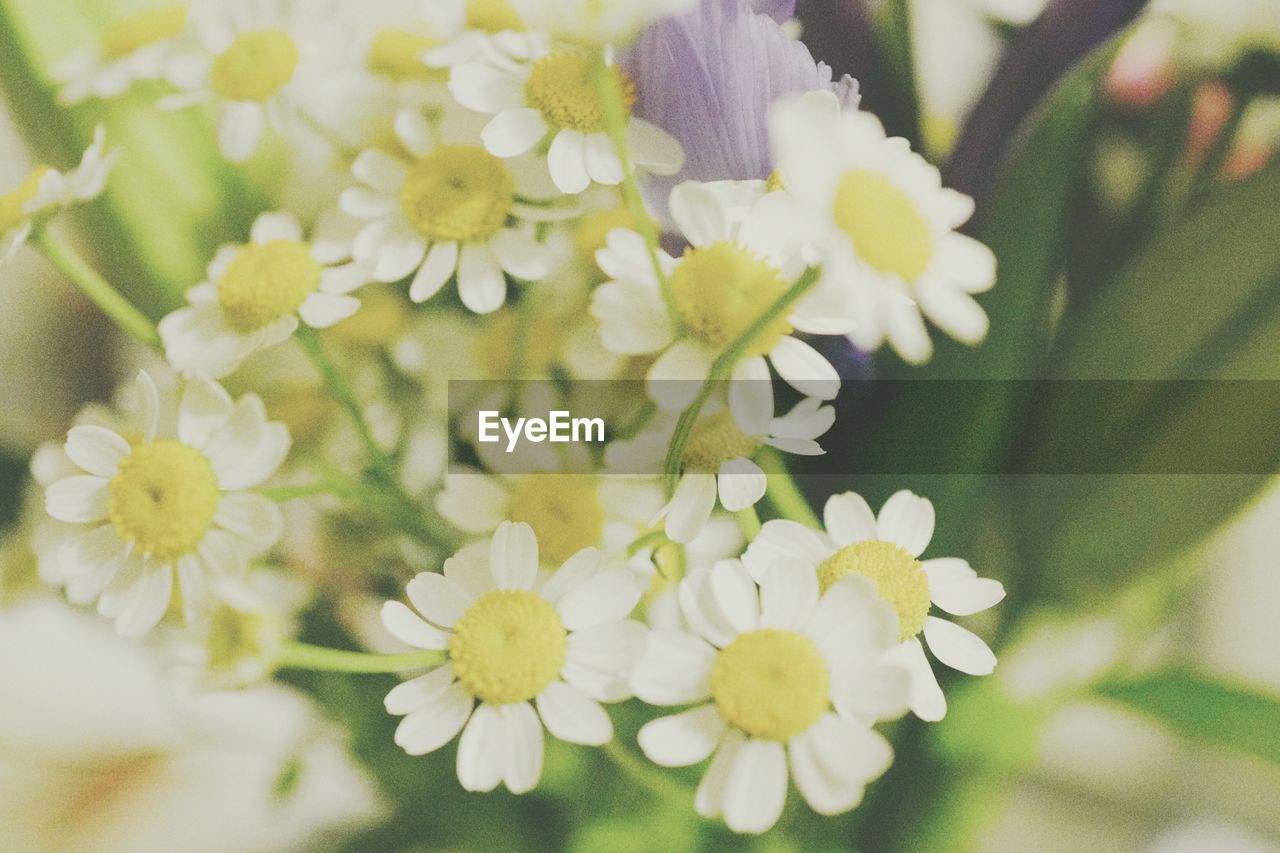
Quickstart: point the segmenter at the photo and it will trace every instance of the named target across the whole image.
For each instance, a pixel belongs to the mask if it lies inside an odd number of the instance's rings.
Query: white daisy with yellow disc
[[[485,148],[496,157],[511,158],[533,151],[545,157],[553,182],[563,194],[578,194],[593,184],[619,185],[627,175],[607,129],[607,112],[598,87],[596,59],[584,51],[545,44],[528,62],[497,56],[455,65],[448,86],[458,102],[467,108],[493,117],[481,132]],[[636,98],[634,85],[622,70],[610,67],[611,81],[626,114],[626,136],[633,164],[654,174],[669,175],[681,170],[685,158],[680,144],[663,130],[630,114]]]
[[[852,491],[830,497],[824,508],[825,534],[793,521],[767,521],[742,560],[757,577],[781,554],[801,558],[813,569],[823,590],[850,574],[872,579],[880,595],[897,612],[899,646],[894,656],[911,672],[910,708],[919,718],[933,722],[946,716],[946,701],[926,657],[921,635],[939,661],[969,675],[986,675],[993,671],[997,660],[984,641],[970,631],[930,613],[933,606],[953,616],[969,616],[998,604],[1006,594],[1000,581],[979,577],[966,561],[956,558],[919,559],[934,533],[935,513],[931,501],[905,490],[890,496],[877,517],[863,498]]]
[[[815,574],[804,564],[784,557],[772,561],[758,585],[739,560],[725,560],[692,574],[680,584],[680,603],[690,630],[653,630],[646,655],[636,667],[631,681],[636,697],[658,706],[695,705],[692,709],[648,722],[637,735],[642,749],[653,762],[668,767],[685,767],[714,756],[695,794],[695,810],[704,817],[723,817],[730,830],[759,834],[773,827],[784,808],[789,775],[810,807],[824,816],[848,811],[861,801],[865,786],[889,768],[893,753],[887,741],[870,727],[877,721],[896,718],[906,711],[907,673],[884,659],[897,640],[893,613],[864,579],[845,578],[821,595]]]
[[[283,462],[291,442],[285,425],[268,421],[261,399],[251,394],[234,401],[218,384],[204,378],[187,382],[173,418],[162,418],[160,398],[152,378],[142,372],[138,379],[145,412],[140,433],[128,437],[103,426],[83,425],[70,429],[64,450],[79,472],[50,484],[46,491],[46,508],[52,517],[66,523],[54,555],[72,601],[85,605],[96,600],[99,614],[113,619],[119,634],[138,637],[150,631],[168,611],[176,580],[187,617],[194,615],[212,583],[243,574],[249,559],[271,547],[281,535],[281,515],[275,503],[249,490],[263,483]]]
[[[955,231],[971,217],[975,207],[971,198],[942,186],[938,170],[910,149],[905,139],[888,137],[876,116],[856,109],[842,111],[834,94],[817,91],[774,106],[769,123],[782,179],[808,226],[808,236],[823,255],[823,285],[843,297],[847,312],[857,320],[848,337],[861,349],[871,352],[887,339],[900,356],[910,363],[925,363],[932,355],[932,343],[924,322],[925,316],[952,337],[969,344],[980,344],[988,330],[988,317],[972,296],[990,290],[996,279],[996,259],[988,246]]]
[[[541,776],[544,753],[543,727],[559,740],[598,747],[613,738],[612,722],[600,703],[620,702],[630,697],[629,673],[645,648],[646,627],[628,619],[641,594],[632,577],[622,569],[605,569],[603,555],[594,548],[575,553],[542,585],[538,585],[539,544],[529,524],[503,522],[487,545],[466,547],[445,562],[442,574],[420,573],[407,587],[414,610],[396,600],[385,603],[381,621],[394,636],[416,648],[447,651],[447,664],[395,687],[384,699],[389,714],[404,715],[394,739],[409,755],[423,755],[442,747],[461,732],[457,754],[457,777],[465,790],[491,791],[501,783],[514,793],[532,791]]]
[[[186,291],[187,305],[162,318],[158,328],[170,364],[180,373],[217,379],[232,373],[248,355],[287,340],[302,322],[314,328],[326,328],[356,313],[361,303],[349,293],[371,280],[371,268],[355,263],[325,264],[332,259],[326,247],[307,243],[301,223],[290,213],[276,212],[260,215],[251,228],[250,243],[220,248],[207,270],[208,280]]]
[[[64,59],[53,68],[53,78],[62,84],[58,100],[65,105],[74,105],[91,97],[111,98],[123,95],[136,81],[162,79],[166,74],[169,62],[192,43],[189,25],[189,2],[171,2],[126,16],[116,21],[104,30],[95,44]]]

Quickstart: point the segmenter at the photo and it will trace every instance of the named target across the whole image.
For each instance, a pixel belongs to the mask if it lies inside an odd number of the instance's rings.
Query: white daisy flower
[[[684,331],[678,335],[664,302],[647,245],[637,232],[618,228],[609,234],[606,248],[597,253],[598,264],[612,279],[594,291],[590,312],[600,323],[601,342],[612,352],[630,355],[659,354],[648,372],[650,395],[665,410],[681,410],[693,400],[719,354],[746,333],[768,308],[784,295],[806,268],[790,209],[783,193],[766,193],[764,181],[707,183],[685,182],[671,192],[671,217],[691,246],[678,260],[659,250],[659,261],[664,270]],[[790,385],[807,396],[833,400],[841,387],[838,372],[823,356],[792,333],[845,334],[852,326],[852,319],[836,316],[821,291],[801,296],[788,315],[781,316],[759,332],[731,373],[743,389],[754,388],[761,402],[770,388],[769,364]]]
[[[543,45],[528,62],[480,60],[455,65],[450,76],[449,89],[460,104],[476,112],[494,116],[483,129],[482,138],[487,151],[505,159],[537,150],[544,151],[553,182],[561,192],[572,195],[585,191],[591,184],[618,185],[625,179],[625,171],[606,128],[606,114],[598,92],[594,59],[580,50]],[[634,86],[624,72],[612,70],[628,115],[626,134],[633,163],[655,174],[676,174],[685,161],[681,145],[665,131],[629,114],[635,99]]]
[[[111,429],[87,425],[74,427],[68,434],[65,452],[81,471],[51,484],[46,491],[46,508],[52,517],[72,524],[55,552],[69,597],[76,604],[97,601],[98,613],[114,619],[117,632],[129,636],[143,636],[158,622],[168,608],[176,574],[187,616],[192,616],[211,582],[243,572],[248,559],[274,545],[281,533],[281,515],[275,503],[249,491],[272,475],[286,456],[290,442],[285,425],[267,420],[261,399],[249,394],[235,401],[216,383],[200,378],[187,383],[178,406],[175,428],[160,434],[160,401],[154,382],[143,372],[138,378],[147,413],[144,431],[132,442]]]
[[[118,156],[118,151],[105,151],[105,129],[100,125],[95,128],[93,140],[76,168],[65,173],[45,165],[39,166],[14,189],[0,196],[0,263],[6,262],[27,239],[38,222],[59,210],[92,200],[101,194]]]
[[[191,26],[202,50],[178,58],[171,63],[169,78],[183,93],[160,100],[161,107],[178,108],[211,101],[219,106],[219,144],[225,156],[233,162],[245,162],[255,153],[267,126],[280,132],[310,131],[317,125],[338,136],[343,122],[335,121],[334,111],[355,107],[347,96],[364,83],[358,61],[348,61],[351,41],[338,15],[316,0],[229,0],[193,7]]]
[[[907,362],[922,363],[931,357],[932,345],[922,317],[927,317],[954,338],[973,345],[984,340],[989,318],[971,295],[988,291],[995,282],[996,258],[984,244],[954,231],[973,215],[973,199],[941,186],[939,171],[911,150],[902,138],[887,138],[880,122],[871,114],[857,110],[841,111],[834,94],[815,92],[774,106],[769,123],[781,172],[803,215],[812,220],[809,236],[824,254],[823,284],[842,294],[857,323],[848,336],[862,350],[873,351],[886,339]]]
[[[695,794],[695,810],[704,817],[723,816],[730,830],[760,834],[774,825],[783,810],[790,774],[810,808],[826,816],[846,811],[860,803],[865,786],[889,768],[893,753],[887,741],[869,727],[877,721],[898,717],[906,710],[907,674],[884,659],[895,640],[894,615],[866,581],[854,578],[843,580],[820,597],[814,571],[796,560],[776,559],[758,586],[740,561],[726,559],[680,583],[681,606],[692,631],[652,631],[647,652],[634,671],[631,684],[638,699],[660,706],[696,704],[692,709],[646,723],[637,735],[642,749],[653,762],[665,766],[688,766],[715,755]]]
[[[670,501],[659,513],[654,522],[665,518],[665,532],[675,542],[689,542],[701,532],[715,507],[717,498],[726,511],[737,512],[752,507],[763,497],[767,488],[767,476],[751,458],[765,445],[799,455],[821,455],[825,452],[815,440],[830,429],[835,419],[834,409],[813,398],[807,398],[796,405],[787,415],[770,419],[767,428],[758,432],[746,432],[728,408],[702,416],[695,424],[683,454],[681,475]]]
[[[603,569],[603,556],[593,548],[575,554],[539,589],[535,589],[539,564],[538,543],[529,525],[506,522],[499,526],[488,547],[467,547],[445,562],[443,574],[421,573],[408,585],[408,595],[418,613],[396,600],[384,604],[383,625],[396,637],[416,648],[448,650],[447,664],[398,686],[385,697],[387,712],[404,716],[394,739],[408,754],[421,755],[440,748],[461,731],[457,757],[458,779],[467,791],[490,791],[502,782],[514,793],[525,793],[537,785],[543,765],[543,726],[561,741],[598,746],[611,740],[614,728],[600,702],[618,702],[630,697],[629,672],[644,649],[646,628],[627,618],[639,599],[639,590],[625,570]]]
[[[396,135],[412,159],[408,161],[378,149],[365,150],[356,160],[351,171],[362,185],[344,191],[339,202],[344,212],[368,222],[356,237],[352,251],[357,262],[372,264],[374,280],[391,283],[413,275],[409,293],[414,302],[423,302],[435,295],[456,274],[460,298],[467,308],[478,314],[494,312],[507,300],[506,274],[525,281],[538,281],[548,275],[552,249],[538,239],[530,222],[542,218],[539,206],[527,203],[545,189],[532,160],[501,160],[446,126],[436,131],[417,110],[403,110],[396,116]]]
[[[935,514],[931,501],[904,490],[889,497],[877,517],[862,497],[850,491],[830,497],[824,508],[825,535],[790,520],[768,521],[741,559],[757,577],[781,554],[799,558],[816,567],[820,588],[827,589],[849,573],[873,579],[882,597],[897,611],[900,643],[896,656],[911,674],[910,709],[923,720],[936,721],[946,714],[946,700],[927,660],[920,634],[939,661],[969,675],[991,674],[997,662],[987,645],[975,634],[947,620],[930,615],[931,605],[955,616],[967,616],[988,609],[1004,599],[1004,587],[996,580],[978,577],[966,561],[956,558],[918,559],[927,546],[934,532]]]
[[[160,79],[165,76],[168,61],[187,44],[189,3],[175,2],[142,11],[124,18],[107,28],[92,48],[75,54],[53,68],[53,78],[63,85],[58,98],[63,105],[74,105],[91,97],[112,98],[124,94],[136,81]]]
[[[221,247],[207,269],[208,280],[186,291],[187,305],[162,318],[158,328],[169,361],[175,370],[187,375],[201,374],[216,379],[233,372],[248,355],[289,339],[301,321],[314,328],[326,328],[356,313],[361,303],[348,293],[371,280],[371,266],[352,263],[326,266],[334,257],[323,244],[307,245],[301,224],[291,213],[277,212],[260,215],[252,227],[250,243]]]
[[[527,60],[546,39],[544,33],[527,33],[524,21],[507,0],[434,0],[421,8],[421,12],[438,45],[425,51],[422,58],[433,68],[446,69],[463,62],[479,59],[498,61],[509,60]]]
[[[604,45],[626,43],[652,22],[667,17],[683,14],[694,8],[697,0],[584,0],[508,0],[517,9],[530,28],[546,31],[558,39],[584,44]]]

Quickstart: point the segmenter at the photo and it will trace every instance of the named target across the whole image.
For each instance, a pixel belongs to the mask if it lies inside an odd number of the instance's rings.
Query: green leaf
[[[1227,684],[1185,671],[1171,670],[1131,680],[1106,684],[1098,689],[1099,695],[1157,720],[1180,735],[1192,740],[1237,750],[1280,766],[1280,696],[1266,694],[1255,689]]]

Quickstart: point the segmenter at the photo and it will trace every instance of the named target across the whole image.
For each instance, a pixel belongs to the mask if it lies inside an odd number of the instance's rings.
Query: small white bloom
[[[189,41],[188,18],[188,2],[174,2],[133,14],[118,21],[106,29],[93,47],[69,57],[53,69],[53,77],[63,85],[58,98],[65,105],[74,105],[90,97],[111,98],[124,94],[136,81],[163,79],[169,62]]]
[[[408,585],[408,595],[417,612],[396,600],[385,603],[382,623],[394,635],[415,648],[448,650],[447,664],[393,688],[384,701],[389,714],[404,715],[394,739],[408,754],[421,755],[438,749],[461,732],[457,757],[459,783],[469,791],[490,791],[502,782],[515,794],[532,790],[541,775],[544,749],[543,726],[562,741],[599,746],[613,738],[612,722],[600,703],[622,701],[631,695],[628,681],[632,666],[643,652],[647,629],[628,618],[641,593],[625,570],[603,568],[604,558],[595,548],[578,552],[538,588],[539,545],[529,525],[503,522],[488,545],[467,547],[445,562],[443,574],[421,573]]]
[[[975,206],[969,197],[942,187],[938,170],[911,150],[904,139],[886,137],[882,124],[873,115],[855,109],[842,111],[834,94],[817,91],[774,106],[769,123],[780,169],[790,195],[796,199],[799,214],[810,221],[810,238],[824,254],[822,288],[845,303],[845,312],[857,319],[849,339],[863,350],[873,351],[887,338],[897,352],[908,362],[919,363],[929,360],[933,348],[923,320],[926,316],[951,336],[972,345],[984,340],[989,320],[972,295],[989,290],[995,282],[996,258],[984,244],[954,231],[971,217]]]
[[[416,110],[403,110],[396,116],[396,135],[412,158],[408,161],[378,149],[365,150],[355,161],[352,172],[361,185],[344,191],[339,204],[347,214],[368,222],[356,237],[352,251],[357,262],[372,264],[374,280],[391,283],[413,276],[409,294],[415,302],[427,301],[456,275],[461,301],[478,315],[495,311],[507,300],[507,275],[526,281],[540,281],[550,272],[551,248],[538,239],[530,222],[542,219],[543,209],[528,203],[547,189],[531,161],[503,161],[471,142],[464,129],[445,125],[437,130]]]
[[[354,263],[326,266],[336,259],[331,247],[319,242],[309,246],[304,240],[303,227],[291,213],[277,212],[260,215],[252,227],[250,243],[221,247],[207,269],[208,280],[186,291],[188,305],[164,317],[158,328],[171,366],[187,375],[201,374],[216,379],[233,372],[249,354],[289,339],[301,321],[314,328],[326,328],[356,313],[361,303],[348,293],[371,280],[371,266]]]
[[[648,372],[649,394],[664,410],[681,410],[691,402],[719,354],[749,331],[768,308],[784,296],[805,268],[802,247],[785,193],[767,192],[764,181],[706,183],[686,182],[673,189],[670,202],[671,216],[691,247],[679,258],[657,253],[684,329],[678,335],[662,296],[661,285],[644,239],[635,231],[617,228],[608,235],[606,248],[596,253],[599,265],[612,279],[594,290],[590,312],[600,323],[600,339],[608,350],[626,355],[659,354]],[[759,331],[731,372],[743,390],[752,390],[758,402],[754,423],[768,420],[760,408],[771,394],[769,363],[789,385],[806,395],[833,400],[841,387],[838,372],[820,353],[794,335],[795,331],[817,334],[843,334],[853,327],[852,317],[836,314],[820,290],[801,297],[789,312]]]
[[[932,605],[952,615],[967,616],[988,609],[1003,599],[1006,591],[998,581],[979,577],[966,561],[956,558],[918,559],[932,538],[936,516],[931,501],[904,490],[889,497],[877,517],[862,497],[850,491],[830,497],[824,508],[825,535],[790,520],[768,521],[742,558],[754,575],[760,576],[779,555],[798,557],[816,569],[820,586],[826,589],[849,573],[871,578],[898,615],[900,646],[895,655],[911,673],[910,709],[921,719],[935,721],[944,717],[947,705],[919,640],[921,633],[934,655],[945,665],[974,676],[992,673],[997,660],[981,638],[954,623],[929,614]]]
[[[65,173],[47,166],[39,166],[16,188],[5,194],[0,194],[0,263],[6,262],[30,235],[38,220],[59,210],[92,200],[102,193],[118,155],[118,150],[105,151],[105,130],[99,125],[95,130],[93,140],[76,168]]]
[[[548,32],[558,39],[585,44],[605,45],[613,43],[622,44],[630,40],[649,24],[662,18],[683,14],[696,6],[696,0],[595,0],[510,0],[512,6],[516,8],[530,27]]]
[[[821,814],[837,814],[857,806],[867,784],[886,771],[893,757],[888,741],[869,727],[877,721],[899,716],[906,710],[907,676],[900,667],[885,661],[895,642],[894,615],[864,579],[845,578],[820,597],[816,573],[797,560],[774,559],[758,585],[738,560],[724,560],[687,578],[680,586],[680,604],[692,631],[652,631],[647,652],[632,674],[635,696],[654,705],[697,705],[693,709],[646,723],[637,737],[647,757],[663,766],[688,766],[715,754],[696,792],[695,808],[702,817],[723,816],[730,830],[760,834],[774,825],[783,809],[790,774],[808,805]]]
[[[249,394],[235,401],[215,382],[195,378],[184,387],[173,428],[161,430],[160,398],[152,379],[142,372],[138,382],[145,412],[140,432],[127,438],[107,427],[84,425],[71,428],[64,450],[78,472],[53,482],[46,490],[46,508],[52,517],[68,524],[55,544],[56,577],[75,604],[97,601],[100,614],[114,619],[117,632],[131,637],[146,634],[168,609],[176,573],[186,614],[193,617],[211,582],[243,573],[248,559],[271,547],[281,534],[281,515],[274,502],[249,491],[275,473],[288,451],[290,440],[285,425],[268,421],[260,398]]]
[[[511,60],[528,60],[546,39],[545,33],[529,33],[522,18],[507,0],[434,0],[421,8],[422,15],[438,44],[423,54],[424,61],[434,68],[448,68],[463,62],[479,59],[498,61]]]
[[[597,88],[595,59],[580,50],[542,46],[528,62],[479,60],[454,65],[450,78],[449,89],[463,107],[494,117],[483,129],[482,138],[487,151],[504,159],[536,151],[544,153],[553,182],[562,193],[578,194],[593,184],[618,185],[625,179],[625,170],[607,130],[606,112]],[[633,83],[616,67],[610,73],[627,113],[626,135],[633,163],[655,174],[675,174],[683,167],[684,155],[680,144],[663,130],[629,113],[635,98]]]

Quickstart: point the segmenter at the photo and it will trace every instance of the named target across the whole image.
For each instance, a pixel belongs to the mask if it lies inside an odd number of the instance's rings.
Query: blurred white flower
[[[59,63],[52,71],[54,79],[62,84],[58,100],[65,105],[74,105],[90,97],[111,98],[124,94],[136,81],[160,79],[165,76],[169,61],[190,42],[189,2],[173,2],[127,16],[109,26],[91,48],[78,52]]]
[[[589,0],[508,0],[530,28],[546,31],[558,39],[577,43],[598,45],[626,43],[650,23],[660,19],[685,13],[696,5],[697,0]]]

